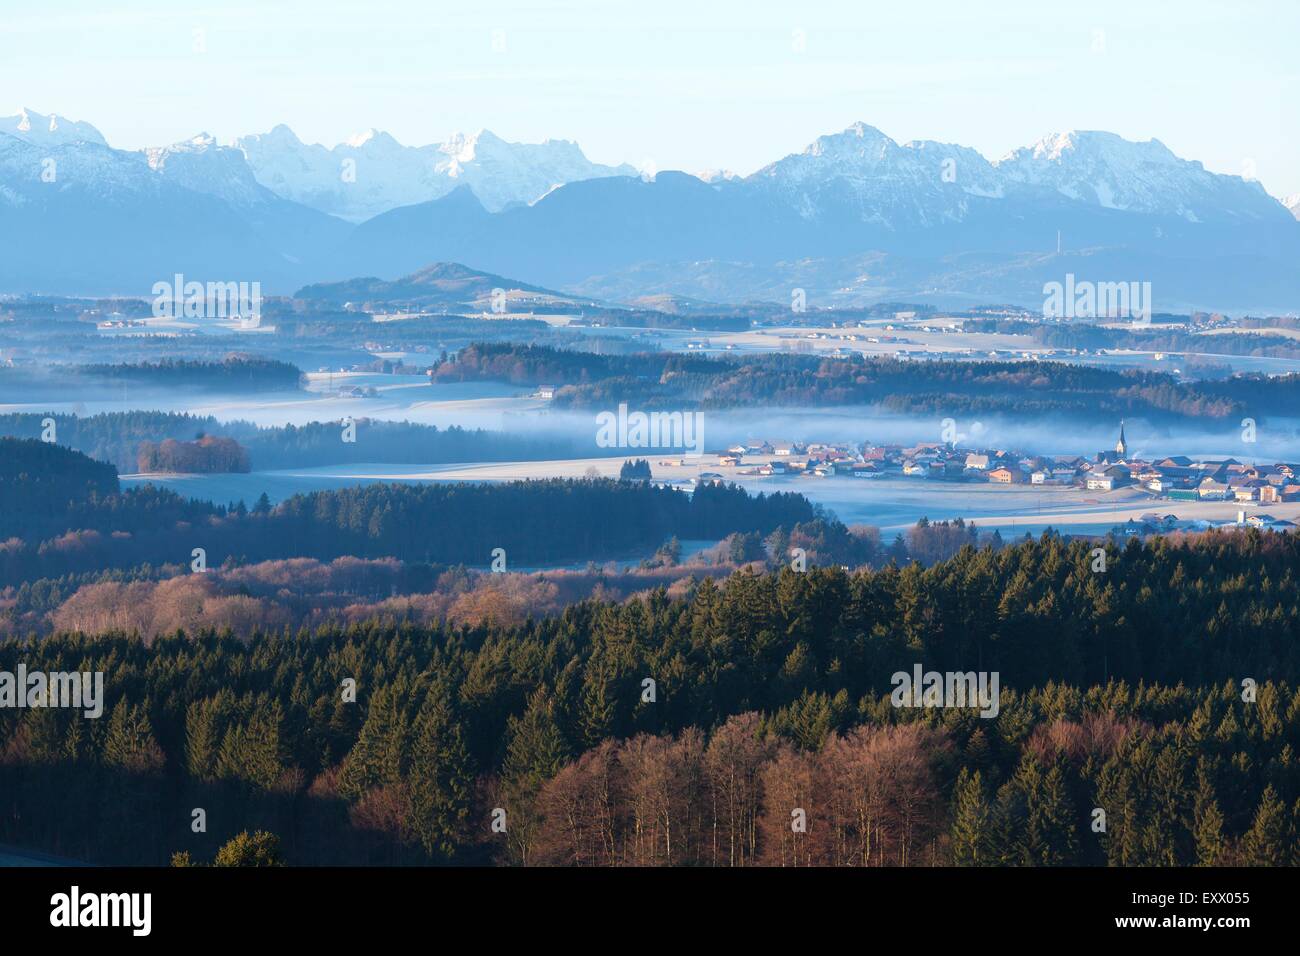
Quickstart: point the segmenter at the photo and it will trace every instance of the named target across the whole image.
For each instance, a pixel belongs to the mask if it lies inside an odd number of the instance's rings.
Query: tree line
[[[248,450],[250,468],[261,470],[307,467],[353,462],[432,464],[456,462],[538,460],[591,455],[592,447],[559,437],[516,436],[493,431],[357,418],[355,442],[343,442],[341,422],[313,422],[302,425],[262,427],[248,421],[220,421],[213,417],[171,412],[137,410],[105,413],[82,417],[60,413],[0,413],[0,436],[34,439],[44,434],[46,418],[54,420],[56,442],[116,467],[121,474],[138,470],[141,445],[194,441],[203,435],[235,440]]]
[[[73,369],[77,375],[112,382],[127,382],[148,386],[216,389],[236,392],[253,391],[296,390],[302,373],[297,367],[287,362],[249,355],[231,354],[219,362],[193,359],[164,358],[154,362],[143,362],[81,365]]]
[[[193,549],[204,549],[204,563],[212,567],[291,557],[391,557],[410,562],[486,565],[501,548],[508,568],[591,561],[650,552],[669,537],[717,540],[737,530],[763,533],[813,519],[815,510],[803,496],[785,492],[751,495],[737,486],[703,486],[689,493],[648,483],[599,479],[551,479],[493,484],[379,484],[300,494],[272,506],[264,494],[250,509],[241,502],[227,507],[188,499],[147,484],[116,493],[113,468],[53,445],[5,440],[25,456],[60,458],[60,464],[36,472],[18,471],[0,483],[0,586],[97,570],[190,562]],[[50,480],[62,469],[65,479]]]
[[[899,413],[942,414],[1056,414],[1110,421],[1125,416],[1167,421],[1206,418],[1224,420],[1247,413],[1261,419],[1271,410],[1300,400],[1300,376],[1236,375],[1221,381],[1184,382],[1168,374],[1135,369],[1113,369],[1046,361],[911,361],[879,356],[819,357],[784,353],[736,358],[712,358],[674,353],[608,355],[563,351],[539,345],[474,344],[434,370],[437,381],[493,380],[558,386],[553,402],[559,408],[613,408],[621,401],[647,408],[732,408],[762,405],[809,407],[874,404]]]
[[[241,830],[278,834],[288,862],[794,865],[1294,863],[1300,795],[1300,612],[1294,600],[1297,536],[1249,532],[1109,545],[1106,571],[1097,571],[1090,544],[1048,536],[998,549],[966,547],[944,562],[853,573],[829,567],[703,581],[677,600],[659,591],[628,602],[582,601],[553,617],[482,626],[404,625],[373,618],[347,626],[235,636],[181,633],[151,642],[112,633],[0,642],[0,668],[105,671],[105,717],[91,722],[66,709],[0,709],[0,840],[94,861],[163,862],[179,851],[206,860]],[[991,719],[970,708],[898,708],[890,700],[891,674],[918,664],[937,671],[1000,671],[1000,707]],[[189,828],[194,807],[207,810],[207,832]]]

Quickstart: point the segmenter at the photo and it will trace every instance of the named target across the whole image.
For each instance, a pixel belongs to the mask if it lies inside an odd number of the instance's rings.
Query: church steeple
[[[1124,424],[1122,419],[1120,435],[1117,443],[1115,449],[1116,454],[1122,458],[1126,456],[1128,448],[1125,437]]]

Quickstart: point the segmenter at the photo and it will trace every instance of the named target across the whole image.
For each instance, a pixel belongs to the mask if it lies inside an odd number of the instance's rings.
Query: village
[[[716,453],[716,471],[702,471],[692,484],[724,482],[738,478],[823,478],[900,479],[1065,489],[1102,493],[1126,490],[1153,502],[1212,502],[1239,505],[1236,520],[1225,523],[1283,530],[1295,527],[1295,522],[1267,513],[1269,505],[1300,502],[1300,463],[1253,464],[1232,458],[1193,459],[1186,456],[1169,456],[1148,460],[1131,455],[1122,422],[1117,444],[1092,456],[1038,456],[1007,449],[965,448],[953,443],[923,442],[913,446],[865,443],[860,445],[749,440]],[[1176,515],[1151,512],[1130,523],[1140,529],[1167,530],[1181,523]],[[658,464],[672,467],[685,462],[669,459]]]

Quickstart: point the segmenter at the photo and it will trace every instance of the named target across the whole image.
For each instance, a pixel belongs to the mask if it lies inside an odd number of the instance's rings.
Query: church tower
[[[1122,419],[1120,435],[1117,443],[1115,447],[1116,454],[1122,459],[1126,458],[1128,449],[1125,437],[1124,424]]]

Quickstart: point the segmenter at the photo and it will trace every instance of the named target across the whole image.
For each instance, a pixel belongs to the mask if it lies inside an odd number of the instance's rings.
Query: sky
[[[1257,178],[1276,197],[1300,193],[1300,1],[1137,0],[953,2],[857,0],[846,2],[539,0],[527,2],[412,0],[233,0],[199,3],[188,0],[49,0],[39,5],[0,0],[0,116],[26,108],[91,122],[119,149],[161,145],[207,132],[224,141],[286,123],[304,140],[332,145],[373,126],[415,146],[486,128],[511,141],[576,140],[592,160],[648,169],[727,170],[745,174],[860,120],[898,140],[931,139],[974,147],[991,159],[1063,129],[1105,129],[1135,140],[1154,138],[1214,171]]]

